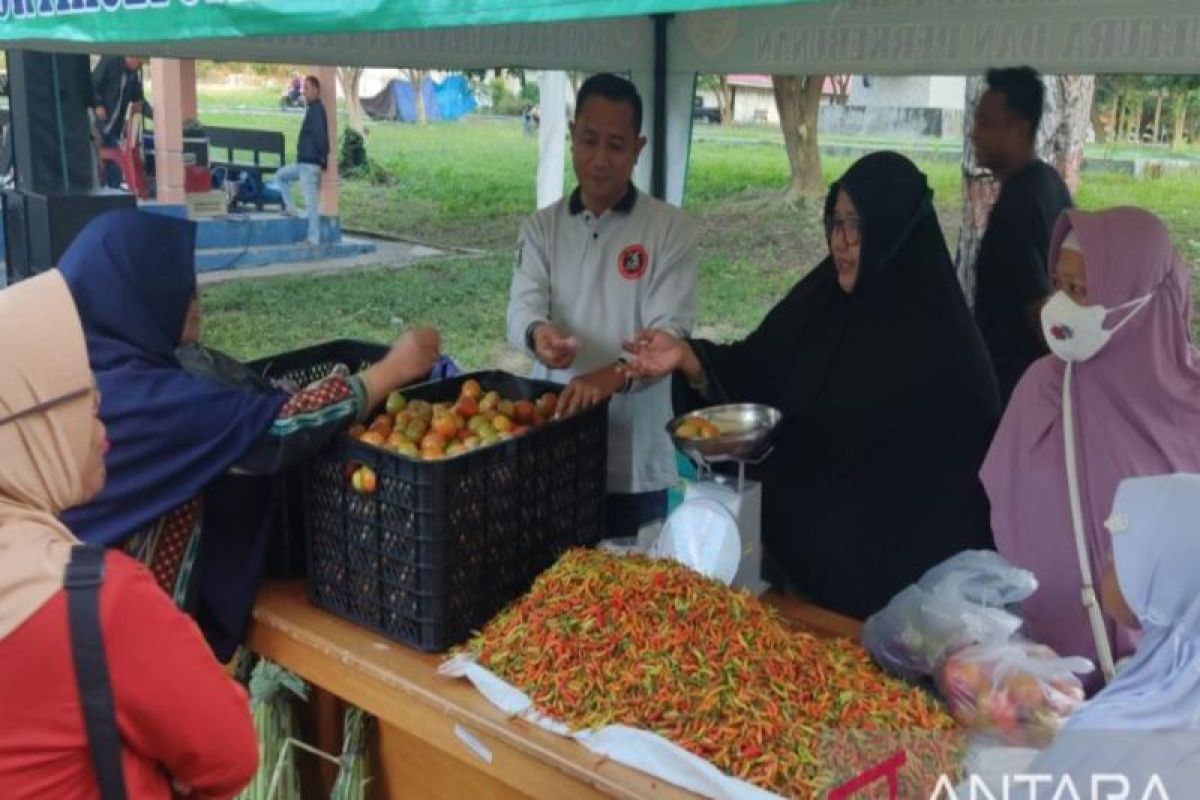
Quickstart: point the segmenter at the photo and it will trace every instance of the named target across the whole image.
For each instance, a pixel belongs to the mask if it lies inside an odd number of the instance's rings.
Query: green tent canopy
[[[1,39],[10,43],[25,42],[63,46],[75,43],[132,45],[261,36],[291,36],[357,34],[387,31],[578,21],[681,13],[720,8],[778,6],[789,0],[557,0],[316,0],[0,0]]]

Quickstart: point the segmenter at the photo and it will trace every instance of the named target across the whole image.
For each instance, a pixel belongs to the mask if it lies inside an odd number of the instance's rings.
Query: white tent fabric
[[[669,49],[672,71],[798,73],[834,71],[875,74],[962,74],[997,65],[1029,63],[1047,72],[1076,73],[1106,72],[1193,73],[1200,62],[1200,9],[1194,0],[834,0],[823,2],[682,13],[671,17]],[[145,55],[340,65],[483,68],[501,65],[589,70],[649,68],[652,57],[652,23],[649,17],[621,17],[562,23],[529,23],[310,35],[187,40],[135,45]],[[101,44],[49,40],[27,44],[42,49],[123,52],[131,48],[118,42]]]
[[[682,206],[685,189],[692,130],[692,115],[696,76],[694,72],[671,71],[667,73],[665,147],[665,201]],[[654,149],[654,110],[652,102],[654,83],[652,70],[634,71],[632,78],[646,104],[645,121],[642,129],[648,143],[634,173],[634,182],[641,191],[651,190],[652,156]]]
[[[566,96],[567,77],[565,72],[558,70],[547,70],[542,72],[539,81],[540,126],[538,134],[539,160],[537,174],[537,208],[542,209],[563,197],[567,127],[566,122],[567,111]]]
[[[1200,63],[1200,4],[1192,0],[899,0],[837,0],[832,3],[689,13],[681,16],[671,35],[671,69],[715,73],[741,72],[792,73],[850,72],[858,74],[965,74],[996,66],[1030,64],[1045,72],[1065,74],[1118,73],[1194,73]]]

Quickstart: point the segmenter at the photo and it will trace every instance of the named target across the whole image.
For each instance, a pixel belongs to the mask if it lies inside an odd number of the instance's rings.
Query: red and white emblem
[[[628,280],[637,280],[644,276],[649,266],[649,256],[643,244],[634,244],[626,247],[620,252],[617,265],[618,270],[622,277]]]

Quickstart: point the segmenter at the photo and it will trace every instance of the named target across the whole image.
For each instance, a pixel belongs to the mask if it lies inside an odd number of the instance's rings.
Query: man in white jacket
[[[569,383],[560,401],[560,413],[568,414],[611,398],[608,463],[608,536],[632,537],[641,526],[666,515],[666,488],[677,480],[673,447],[664,429],[671,416],[670,380],[639,381],[628,378],[621,361],[622,343],[644,328],[664,329],[681,338],[690,334],[694,319],[697,275],[697,226],[678,209],[637,191],[630,178],[646,139],[641,135],[642,103],[632,82],[611,74],[596,74],[583,83],[576,98],[576,117],[570,124],[573,166],[579,185],[570,196],[534,215],[521,227],[507,318],[508,341],[528,351],[537,360],[532,377]]]

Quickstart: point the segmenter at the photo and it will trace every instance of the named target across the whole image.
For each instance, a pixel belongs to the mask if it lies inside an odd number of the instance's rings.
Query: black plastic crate
[[[298,465],[286,469],[275,478],[278,502],[272,524],[264,571],[270,578],[294,578],[306,575],[308,562],[304,520],[304,481],[305,465]],[[383,357],[389,351],[386,345],[354,340],[334,340],[328,342],[248,362],[247,368],[266,378],[285,378],[303,386],[323,378],[338,364],[343,364],[355,373]]]
[[[426,651],[440,651],[460,642],[528,588],[535,577],[570,547],[595,544],[603,537],[607,449],[607,404],[534,429],[521,436],[453,458],[430,462],[418,461],[341,436],[313,460],[304,473],[304,519],[307,542],[310,598],[319,607]],[[456,400],[463,382],[471,377],[508,399],[534,399],[547,391],[561,392],[561,385],[524,379],[500,371],[484,371],[407,388],[405,397],[433,402]],[[277,358],[268,374],[300,380],[317,380],[339,361],[353,368],[356,354],[372,362],[379,350],[358,350],[359,343],[342,341]],[[378,480],[375,493],[368,495],[353,491],[348,474],[360,464],[372,468]],[[303,364],[306,352],[318,365]]]
[[[382,358],[388,351],[388,346],[376,343],[354,340],[342,339],[327,342],[249,362],[245,366],[263,377],[274,379],[285,379],[304,385],[323,379],[337,364],[343,364],[353,372],[359,371]]]

